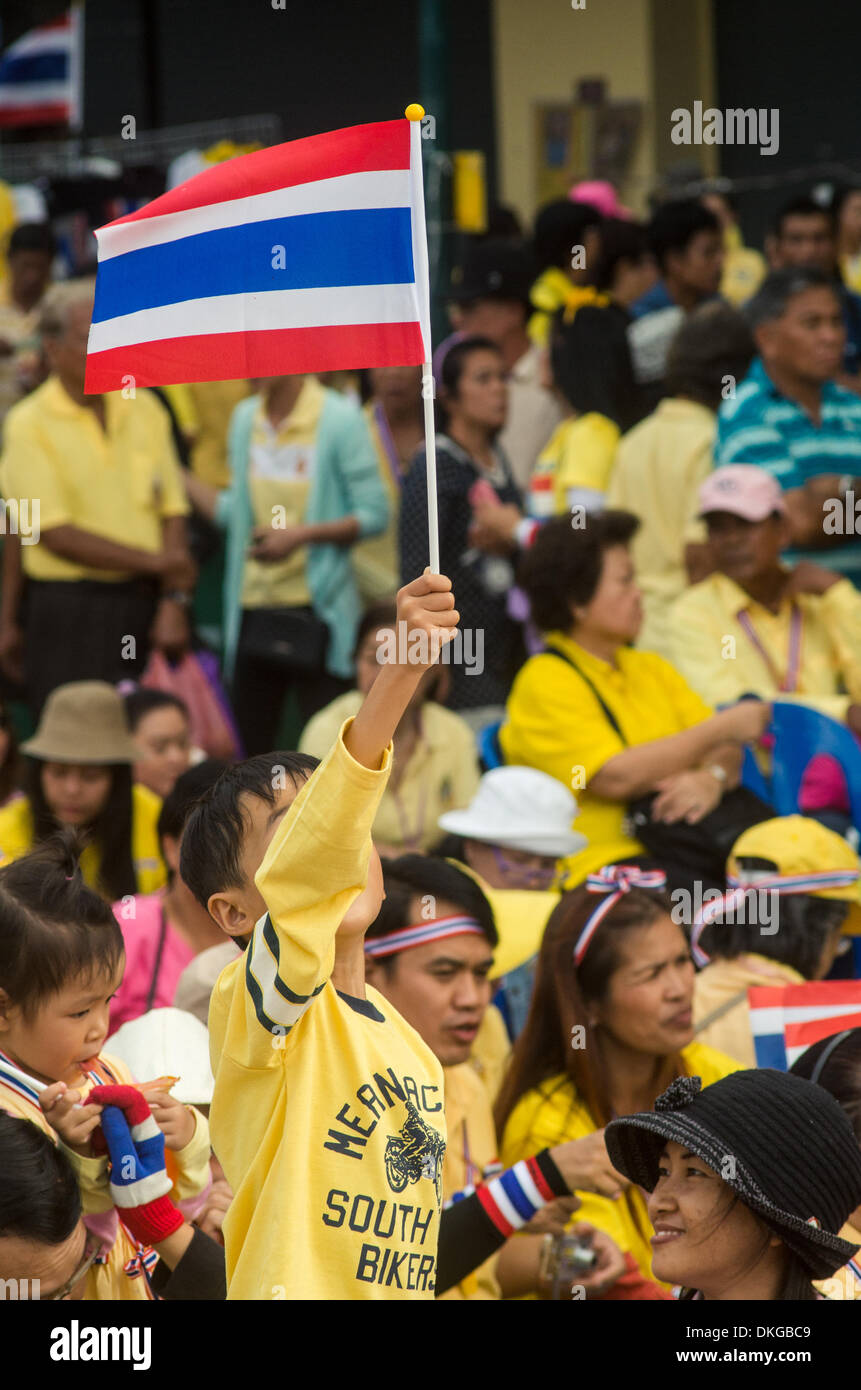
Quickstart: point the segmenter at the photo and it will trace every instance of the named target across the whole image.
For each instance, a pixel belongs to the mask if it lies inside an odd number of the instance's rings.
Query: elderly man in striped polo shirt
[[[841,364],[845,337],[840,304],[832,282],[821,270],[802,267],[773,271],[745,308],[760,352],[743,383],[719,410],[715,464],[747,463],[763,466],[778,480],[785,494],[795,548],[789,558],[824,561],[861,587],[861,549],[856,536],[854,498],[861,497],[861,398],[834,383]]]

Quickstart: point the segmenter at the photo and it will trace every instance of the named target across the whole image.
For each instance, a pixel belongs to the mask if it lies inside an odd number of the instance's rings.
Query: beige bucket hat
[[[48,696],[35,735],[22,745],[22,751],[32,757],[59,763],[101,764],[133,763],[138,755],[128,730],[122,698],[110,684],[100,681],[80,681],[58,687]]]

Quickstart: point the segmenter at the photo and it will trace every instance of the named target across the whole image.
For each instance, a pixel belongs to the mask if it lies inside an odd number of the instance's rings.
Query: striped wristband
[[[556,1195],[544,1174],[537,1158],[533,1157],[519,1162],[496,1178],[477,1188],[476,1194],[486,1214],[498,1231],[507,1238],[516,1230],[527,1224],[537,1212],[554,1199]]]

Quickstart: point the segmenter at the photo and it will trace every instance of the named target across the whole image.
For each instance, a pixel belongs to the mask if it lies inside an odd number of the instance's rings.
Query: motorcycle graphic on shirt
[[[442,1181],[445,1144],[436,1131],[426,1124],[412,1103],[406,1101],[407,1117],[399,1135],[388,1138],[385,1151],[385,1166],[387,1179],[392,1190],[398,1194],[411,1184],[427,1177],[434,1182],[438,1206],[442,1199]]]

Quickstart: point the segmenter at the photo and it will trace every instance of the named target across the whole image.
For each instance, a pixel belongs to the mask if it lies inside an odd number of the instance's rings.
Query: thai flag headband
[[[699,944],[703,929],[716,919],[734,912],[751,892],[767,892],[786,896],[807,894],[850,886],[858,881],[859,873],[855,868],[785,876],[767,873],[748,877],[728,876],[728,892],[720,897],[702,905],[693,922],[691,934],[691,949],[694,961],[699,968],[709,964],[711,957]]]
[[[574,948],[573,958],[575,967],[579,967],[600,924],[621,898],[632,889],[659,890],[666,886],[666,875],[660,870],[644,870],[634,865],[610,865],[587,877],[586,887],[589,892],[607,895],[589,917],[580,934]]]
[[[365,939],[365,955],[374,958],[383,957],[449,937],[467,934],[487,935],[476,918],[465,915],[455,915],[430,920],[417,924],[412,924],[376,938]]]

